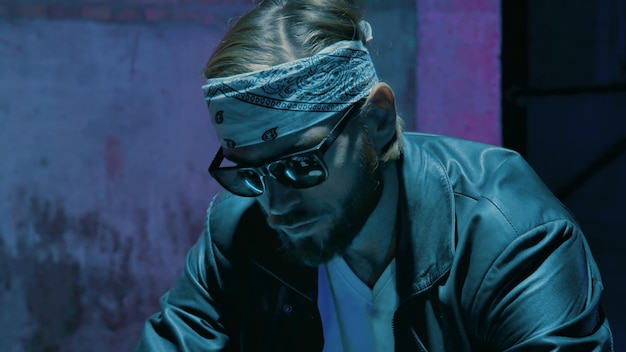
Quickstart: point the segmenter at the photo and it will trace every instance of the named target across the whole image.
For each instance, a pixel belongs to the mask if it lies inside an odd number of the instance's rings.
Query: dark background
[[[623,201],[626,197],[626,1],[618,0],[586,1],[582,0],[526,1],[503,1],[502,100],[503,144],[522,153],[554,192],[573,212],[583,228],[600,267],[605,285],[604,303],[615,337],[616,350],[621,351],[626,345],[626,273],[626,230],[621,222],[626,216],[626,206]]]

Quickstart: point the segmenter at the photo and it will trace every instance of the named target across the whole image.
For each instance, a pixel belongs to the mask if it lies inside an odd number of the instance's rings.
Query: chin
[[[283,252],[290,261],[310,267],[316,267],[326,263],[338,255],[342,255],[352,242],[354,235],[349,231],[329,231],[323,236],[320,230],[314,234],[300,238],[295,238],[282,233],[280,235],[283,246],[282,247]]]

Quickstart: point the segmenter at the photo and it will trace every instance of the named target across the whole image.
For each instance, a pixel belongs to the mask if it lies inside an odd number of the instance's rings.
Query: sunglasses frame
[[[266,188],[264,178],[269,176],[273,178],[282,185],[291,188],[303,189],[316,186],[324,182],[328,177],[329,172],[326,164],[324,161],[324,155],[330,147],[343,131],[350,120],[354,112],[359,111],[356,107],[362,104],[356,103],[349,107],[348,109],[325,137],[316,145],[308,149],[289,154],[267,163],[260,165],[231,166],[225,167],[220,167],[224,159],[223,148],[221,145],[208,169],[211,176],[223,187],[230,192],[237,195],[245,197],[257,197],[263,194]],[[292,184],[285,184],[271,172],[271,166],[289,159],[304,156],[309,154],[313,155],[319,161],[323,171],[323,176],[320,182],[302,187],[297,187]],[[258,175],[261,186],[261,190],[258,194],[254,192],[250,194],[234,191],[234,189],[220,178],[221,171],[251,171]],[[249,186],[250,191],[255,189],[251,186]]]

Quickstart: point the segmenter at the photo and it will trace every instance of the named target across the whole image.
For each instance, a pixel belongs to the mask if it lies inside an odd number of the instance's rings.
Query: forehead
[[[329,132],[332,127],[330,122],[325,121],[319,124],[277,139],[257,144],[233,149],[229,148],[224,148],[224,154],[225,158],[233,162],[241,164],[261,164],[281,157],[286,155],[310,148],[318,144]]]

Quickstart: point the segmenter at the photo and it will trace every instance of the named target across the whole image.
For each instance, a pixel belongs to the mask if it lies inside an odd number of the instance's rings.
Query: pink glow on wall
[[[501,144],[500,104],[500,33],[501,29],[500,4],[499,0],[417,0],[418,25],[417,32],[417,84],[416,129],[421,132],[443,134],[493,144]]]

